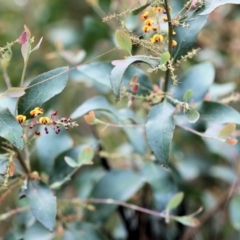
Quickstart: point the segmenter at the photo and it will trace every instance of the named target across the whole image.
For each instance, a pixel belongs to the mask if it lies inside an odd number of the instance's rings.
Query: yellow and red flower
[[[39,115],[44,113],[44,110],[43,109],[39,107],[35,107],[34,109],[30,111],[30,115],[31,117],[35,117]]]
[[[47,124],[51,123],[51,122],[50,118],[46,117],[42,117],[40,118],[39,119],[39,123],[46,125]]]
[[[160,34],[156,34],[151,38],[150,39],[150,40],[152,43],[161,42],[163,41],[163,36]]]
[[[16,118],[16,119],[19,123],[23,123],[26,119],[26,116],[24,115],[18,115]]]

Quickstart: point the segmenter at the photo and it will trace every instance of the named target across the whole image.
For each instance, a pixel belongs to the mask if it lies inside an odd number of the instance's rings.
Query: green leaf
[[[80,166],[83,165],[87,164],[91,164],[93,163],[92,160],[94,156],[94,151],[91,147],[87,146],[79,153],[78,160],[78,162]]]
[[[76,163],[76,161],[71,158],[67,156],[65,156],[64,159],[67,164],[71,167],[74,168],[78,167],[78,163]]]
[[[165,64],[170,60],[171,56],[169,52],[166,52],[161,55],[161,59],[160,60],[161,64]]]
[[[94,85],[99,92],[107,93],[111,91],[111,86],[109,77],[113,68],[111,63],[105,62],[96,62],[83,65],[82,65],[76,69],[79,71],[71,71],[70,74],[71,78],[75,81],[86,82],[89,86],[89,84]],[[129,82],[135,74],[136,76],[137,74],[139,86],[139,90],[138,94],[143,95],[147,95],[151,90],[152,92],[152,83],[150,82],[148,77],[143,70],[134,66],[130,66],[126,71],[123,76],[122,81],[122,85],[126,87],[129,87]]]
[[[22,127],[21,126],[15,118],[10,112],[8,109],[2,109],[4,110],[0,110],[0,136],[5,139],[9,141],[12,145],[19,149],[23,149],[24,145],[24,142],[22,137],[23,133]]]
[[[178,193],[171,198],[166,207],[166,210],[171,210],[178,207],[181,203],[184,197],[184,193],[182,192],[180,192]]]
[[[197,102],[202,100],[209,90],[209,89],[212,84],[215,77],[215,73],[214,66],[209,62],[203,62],[205,63],[198,64],[191,68],[180,78],[179,82],[182,82],[176,87],[177,86],[173,86],[169,89],[173,94],[175,99],[183,99],[185,93],[190,89],[194,92],[194,96],[192,96],[192,101]]]
[[[225,125],[219,134],[218,137],[226,137],[232,134],[236,129],[236,125],[232,123],[228,123],[230,124]]]
[[[95,225],[88,223],[82,222],[83,221],[79,222],[67,224],[66,225],[66,231],[64,231],[63,240],[106,240],[99,230]]]
[[[180,57],[186,55],[188,51],[192,50],[192,48],[193,48],[199,33],[207,21],[207,16],[200,16],[190,21],[185,22],[185,23],[190,25],[189,29],[185,27],[179,26],[173,29],[176,31],[176,35],[174,36],[174,40],[178,43],[176,47],[174,49],[173,54],[174,62],[182,58]]]
[[[52,192],[49,187],[45,184],[41,182],[33,180],[29,180],[28,182],[28,186],[26,192],[27,199],[31,210],[33,214],[40,223],[45,227],[51,231],[53,231],[55,225],[56,219],[57,205],[55,196],[53,196]]]
[[[115,36],[117,43],[121,49],[126,50],[129,54],[130,55],[131,55],[132,45],[131,39],[130,39],[129,35],[125,32],[121,30],[117,30]]]
[[[240,0],[206,0],[204,6],[202,10],[201,8],[201,12],[200,15],[207,15],[211,13],[213,11],[218,7],[225,4],[240,4]]]
[[[135,62],[142,62],[147,64],[154,68],[155,67],[159,64],[159,61],[149,59],[148,57],[144,56],[140,56],[136,55],[123,60],[116,60],[112,62],[113,66],[114,64],[115,66],[111,72],[110,79],[111,86],[114,94],[118,99],[120,96],[120,90],[123,76],[128,67]]]
[[[197,122],[200,117],[200,115],[198,111],[194,109],[190,109],[188,110],[187,110],[186,114],[188,121],[188,122],[193,123]]]
[[[189,102],[187,101],[191,99],[193,95],[193,91],[190,89],[188,90],[187,90],[183,96],[183,101],[185,102]]]
[[[200,114],[200,119],[212,124],[215,123],[231,123],[240,124],[240,113],[238,112],[234,109],[221,103],[208,101],[204,101],[204,102],[200,104],[197,108],[197,109]]]
[[[55,234],[50,232],[39,223],[37,221],[36,223],[27,228],[24,234],[24,240],[49,240],[53,239]]]
[[[239,215],[240,209],[240,196],[238,195],[236,195],[232,197],[229,204],[229,209],[230,221],[232,225],[235,230],[240,231],[240,213]]]
[[[187,216],[175,217],[176,216],[172,217],[170,217],[178,222],[182,223],[184,225],[192,227],[196,227],[200,225],[200,221],[196,218],[191,216]]]
[[[129,124],[128,120],[120,118],[120,116],[116,110],[105,98],[100,96],[96,96],[86,101],[71,114],[71,118],[74,119],[78,118],[84,115],[90,111],[100,111],[104,114],[109,113],[107,116],[111,118],[112,120],[118,124]],[[140,129],[132,128],[123,128],[122,130],[125,132],[129,140],[133,147],[138,153],[143,154],[144,154],[146,150],[146,146],[145,141],[143,134],[138,130]]]
[[[36,107],[40,107],[42,104],[61,92],[65,87],[67,83],[68,77],[68,67],[63,67],[61,68],[55,69],[48,72],[42,74],[33,79],[29,86],[26,89],[26,94],[19,99],[18,109],[18,113],[21,114],[25,115],[29,117],[29,112]]]
[[[172,105],[165,101],[161,103],[156,105],[151,109],[148,120],[146,124],[146,132],[149,145],[160,164],[165,167],[168,167],[168,162],[171,140],[172,142],[173,133],[175,126],[173,115],[175,109]]]
[[[106,199],[113,199],[119,201],[126,201],[132,197],[143,185],[143,178],[135,172],[128,170],[113,170],[105,174],[97,183],[94,187],[91,194],[91,198]],[[96,223],[98,222],[101,223],[109,217],[109,216],[117,207],[116,205],[108,204],[97,204],[94,212],[90,213],[88,217],[92,221]]]
[[[17,98],[22,96],[26,93],[25,92],[24,88],[16,87],[12,87],[8,89],[4,92],[0,94],[0,99],[3,98],[7,97],[12,98]]]
[[[39,160],[39,164],[41,168],[41,170],[46,172],[46,173],[50,174],[53,169],[54,161],[55,159],[59,154],[72,147],[73,143],[73,141],[67,132],[66,132],[64,128],[60,133],[61,134],[56,134],[54,130],[51,128],[49,128],[49,134],[45,134],[44,130],[45,126],[41,126],[39,131],[43,134],[36,140],[36,147],[37,155]]]
[[[148,0],[146,4],[136,9],[131,12],[133,15],[138,15],[140,13],[149,6],[152,2],[152,0]]]

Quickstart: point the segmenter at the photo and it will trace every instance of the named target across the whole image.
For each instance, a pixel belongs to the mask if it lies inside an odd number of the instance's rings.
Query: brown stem
[[[170,54],[171,57],[172,55],[172,42],[173,38],[172,31],[173,33],[173,28],[171,20],[171,17],[169,9],[168,0],[164,0],[164,7],[167,15],[168,21],[168,50]],[[170,70],[168,67],[166,72],[165,79],[164,87],[163,91],[166,93],[168,89],[168,85],[170,76]]]
[[[29,174],[30,172],[30,171],[26,163],[26,162],[23,157],[21,152],[20,152],[17,148],[16,151],[19,162],[26,173]]]
[[[184,235],[182,236],[180,240],[187,240],[191,239],[198,230],[205,224],[206,224],[211,217],[222,208],[224,208],[224,207],[226,203],[231,197],[236,187],[240,182],[238,178],[238,181],[233,184],[223,195],[219,200],[215,206],[210,209],[199,219],[201,224],[195,228],[188,228]]]

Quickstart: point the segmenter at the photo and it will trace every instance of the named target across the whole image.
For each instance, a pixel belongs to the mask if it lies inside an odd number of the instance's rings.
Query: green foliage
[[[33,214],[36,218],[41,224],[51,231],[54,229],[56,220],[56,214],[57,208],[56,197],[54,197],[49,187],[45,184],[41,182],[34,180],[29,180],[26,192],[26,196],[31,210]]]
[[[12,145],[19,149],[23,149],[24,145],[23,138],[22,140],[23,131],[21,127],[14,117],[9,111],[8,109],[4,109],[0,111],[0,136],[5,139],[9,141]]]
[[[215,238],[221,240],[230,239],[237,240],[240,229],[239,208],[239,174],[238,161],[240,157],[239,129],[240,117],[238,103],[240,99],[239,89],[238,52],[236,45],[239,37],[236,30],[238,26],[236,7],[221,8],[209,17],[215,8],[227,4],[240,4],[239,0],[219,0],[167,1],[149,0],[140,5],[133,1],[125,3],[113,0],[66,1],[59,5],[58,0],[35,2],[34,9],[30,1],[11,1],[2,2],[0,11],[2,26],[1,40],[5,45],[0,46],[0,66],[3,80],[0,85],[0,238],[34,240],[39,239],[90,240],[171,239],[191,239],[195,234],[200,239],[210,239],[214,231]],[[23,14],[26,9],[31,9],[31,15]],[[12,23],[12,9],[14,9],[14,23]],[[201,218],[197,215],[203,210]]]
[[[164,102],[156,105],[152,108],[146,125],[146,132],[149,146],[150,146],[160,164],[165,167],[168,167],[168,161],[169,157],[170,145],[172,140],[174,128],[175,128],[174,119],[173,115],[174,109],[168,102],[164,101]]]

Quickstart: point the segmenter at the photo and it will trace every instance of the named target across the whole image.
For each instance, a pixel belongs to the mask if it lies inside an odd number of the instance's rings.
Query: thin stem
[[[29,206],[24,206],[26,207],[22,207],[15,209],[14,209],[10,211],[0,215],[0,221],[3,221],[12,216],[18,213],[24,212],[25,211],[29,209]]]
[[[20,83],[20,87],[23,87],[24,80],[26,72],[27,65],[28,61],[28,57],[27,57],[25,62],[24,63],[23,71],[22,74]]]
[[[30,172],[29,167],[28,167],[26,162],[23,157],[21,152],[17,149],[16,150],[16,151],[19,162],[23,168],[26,173],[29,174]]]
[[[164,218],[167,216],[164,213],[155,211],[140,207],[136,205],[123,202],[112,199],[104,199],[88,198],[90,199],[81,200],[82,202],[87,203],[105,204],[109,204],[116,205],[128,208],[134,210],[155,216]]]
[[[172,55],[172,46],[173,34],[172,36],[173,30],[173,25],[172,27],[171,17],[169,9],[168,0],[164,0],[164,5],[168,20],[168,50],[170,54],[171,57]],[[168,67],[166,72],[165,79],[164,87],[163,91],[166,92],[167,92],[168,88],[168,86],[170,75],[170,70]]]
[[[208,139],[217,140],[223,142],[225,142],[225,140],[220,138],[209,136],[208,136],[193,129],[183,125],[179,124],[177,124],[178,126],[185,130],[193,133],[204,138]]]
[[[11,88],[12,87],[10,79],[8,74],[6,68],[2,68],[3,73],[3,77],[8,88]]]
[[[67,175],[62,181],[56,182],[55,182],[52,184],[50,186],[51,189],[57,189],[59,188],[66,183],[71,180],[72,176],[79,170],[80,166],[75,168],[74,169],[74,170]]]

